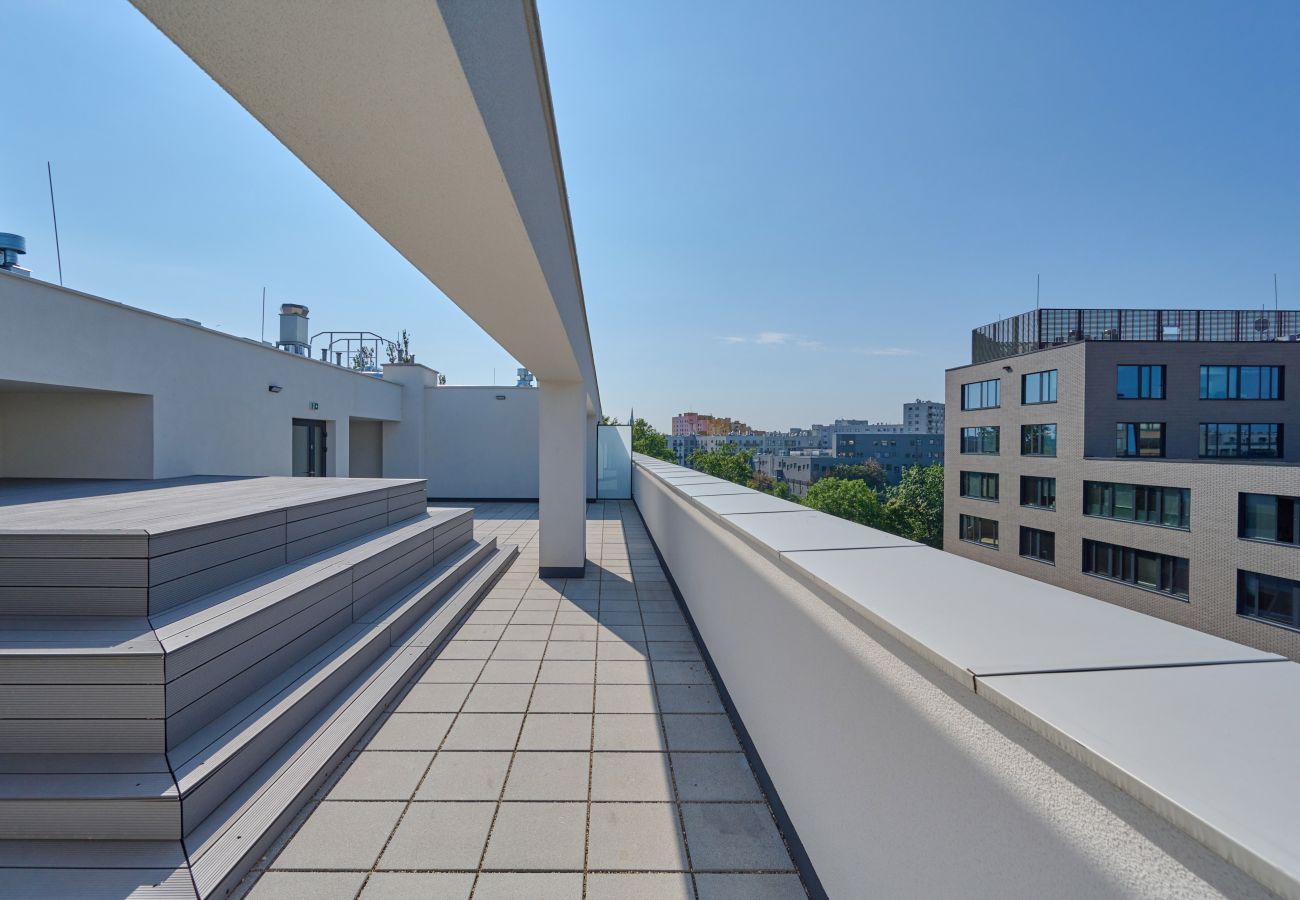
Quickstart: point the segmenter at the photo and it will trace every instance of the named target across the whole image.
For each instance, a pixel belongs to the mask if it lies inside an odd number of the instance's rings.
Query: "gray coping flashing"
[[[1295,699],[1300,693],[1299,663],[926,546],[882,546],[881,533],[744,488],[755,496],[693,497],[663,478],[666,467],[648,465],[636,458],[642,469],[855,620],[875,626],[1059,747],[1273,891],[1300,900],[1300,842],[1296,842],[1295,810],[1300,808],[1300,778],[1293,761],[1300,756],[1300,717]],[[1248,734],[1251,752],[1267,754],[1273,765],[1241,765],[1241,743]],[[795,540],[790,527],[807,537],[796,551],[779,549]],[[824,529],[829,545],[812,548],[814,529]],[[865,541],[862,548],[840,548],[857,534]],[[832,520],[815,526],[811,516]]]
[[[1300,665],[1284,662],[1265,665],[1231,665],[978,677],[977,692],[1157,812],[1270,889],[1286,897],[1300,896],[1300,845],[1297,841],[1296,810],[1300,808],[1300,780],[1293,775],[1300,741],[1300,716],[1295,714],[1300,688]],[[1242,764],[1243,750],[1252,754],[1250,765]]]

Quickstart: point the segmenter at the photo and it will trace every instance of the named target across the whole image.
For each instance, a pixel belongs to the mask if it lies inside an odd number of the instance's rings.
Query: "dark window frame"
[[[1116,422],[1116,458],[1142,459],[1165,458],[1167,450],[1167,422]],[[1158,425],[1160,434],[1159,453],[1147,453],[1143,447],[1144,433],[1153,427]],[[1136,453],[1121,452],[1121,441],[1126,450],[1130,445],[1136,447]],[[1133,440],[1129,441],[1129,428],[1131,431]],[[1121,429],[1125,430],[1122,435]]]
[[[999,524],[998,520],[961,513],[959,519],[958,538],[963,542],[971,544],[996,551],[1000,550]],[[967,536],[967,524],[976,525],[979,535],[973,538]],[[991,543],[984,540],[985,527],[991,525],[992,537]]]
[[[961,407],[963,411],[974,410],[995,409],[1000,407],[1001,377],[961,384]],[[977,401],[978,405],[973,405],[968,402],[968,391],[971,387],[978,389],[979,397]],[[989,402],[990,394],[993,402]],[[993,386],[991,392],[989,385]]]
[[[1055,532],[1028,526],[1020,526],[1019,541],[1019,557],[1054,566],[1056,562],[1055,557]],[[1047,551],[1047,555],[1042,554],[1045,547]]]
[[[1185,602],[1190,602],[1190,561],[1185,558],[1084,538],[1081,568],[1082,573],[1088,576],[1118,583]],[[1154,565],[1156,579],[1154,583],[1142,580],[1144,568]],[[1182,584],[1184,592],[1177,590]]]
[[[1083,485],[1083,516],[1190,532],[1190,489],[1172,486],[1084,480]],[[1170,492],[1178,492],[1178,524],[1169,524],[1165,520],[1169,502]],[[1129,501],[1127,507],[1117,504],[1123,489],[1128,489]],[[1157,520],[1138,517],[1139,510],[1154,510]],[[1110,513],[1103,511],[1091,511],[1094,495],[1098,499],[1097,510],[1111,509]],[[1115,515],[1116,509],[1128,509],[1132,515]]]
[[[1022,398],[1022,405],[1038,405],[1053,404],[1058,402],[1058,384],[1059,380],[1057,368],[1035,372],[1026,373],[1021,376]],[[1037,393],[1040,398],[1044,396],[1043,384],[1050,383],[1051,399],[1029,399],[1029,381],[1030,377],[1037,378],[1039,389]]]
[[[1020,456],[1026,456],[1053,458],[1057,456],[1057,423],[1021,424],[1021,435]],[[1047,432],[1041,429],[1051,429],[1050,434],[1051,452],[1047,452],[1043,449],[1047,444],[1046,436]],[[1027,451],[1026,446],[1037,445],[1040,449],[1036,451]],[[1036,433],[1033,429],[1039,429]]]
[[[966,426],[961,428],[959,434],[959,445],[961,454],[994,456],[1000,455],[1000,426],[982,425],[984,426]],[[975,440],[979,446],[983,446],[983,438],[991,433],[993,440],[993,450],[973,449],[967,449],[968,432],[980,432],[969,436]]]
[[[1116,364],[1116,400],[1163,400],[1167,398],[1167,367],[1163,364]],[[1136,394],[1126,394],[1121,390],[1123,371],[1127,369],[1135,370],[1136,386]]]
[[[1285,459],[1284,436],[1284,423],[1264,423],[1258,422],[1236,423],[1202,423],[1198,427],[1198,459]],[[1254,453],[1255,443],[1250,439],[1256,432],[1256,428],[1269,428],[1272,439],[1268,444],[1272,449],[1271,453]],[[1225,446],[1222,439],[1233,434],[1235,442]],[[1211,437],[1213,435],[1214,453],[1209,453]],[[1223,452],[1229,447],[1236,448],[1234,453]]]
[[[1215,401],[1252,401],[1271,402],[1285,400],[1285,365],[1233,365],[1201,364],[1199,372],[1199,399]],[[1262,395],[1266,371],[1270,396],[1242,396],[1242,389],[1245,382],[1242,372],[1254,372],[1255,383]],[[1222,370],[1223,388],[1223,396],[1211,392],[1211,379],[1218,370]]]
[[[1000,479],[997,473],[962,470],[959,474],[959,493],[961,497],[985,502],[1000,503]],[[980,493],[969,493],[968,481],[978,478],[981,489]],[[984,489],[991,481],[992,487],[992,496],[986,496]]]
[[[1300,497],[1285,495],[1250,492],[1238,492],[1238,539],[1282,546],[1300,548]],[[1248,533],[1247,521],[1249,509],[1249,499],[1253,497],[1266,498],[1274,502],[1272,538]]]
[[[1237,584],[1236,613],[1244,618],[1293,631],[1300,631],[1300,581],[1279,576],[1237,569]],[[1265,588],[1271,589],[1278,597],[1284,592],[1289,593],[1290,616],[1270,615],[1260,612],[1260,601]],[[1254,597],[1248,597],[1253,583]]]
[[[1057,479],[1053,476],[1035,476],[1021,475],[1020,480],[1020,507],[1055,511],[1057,507],[1057,498],[1056,483]],[[1026,502],[1026,485],[1030,482],[1051,482],[1051,505],[1035,503]]]

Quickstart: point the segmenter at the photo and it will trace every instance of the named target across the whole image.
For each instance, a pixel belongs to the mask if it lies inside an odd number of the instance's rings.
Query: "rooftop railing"
[[[982,363],[1051,347],[1083,341],[1300,341],[1300,310],[1194,310],[1124,309],[1053,309],[1029,311],[972,330],[972,363]]]

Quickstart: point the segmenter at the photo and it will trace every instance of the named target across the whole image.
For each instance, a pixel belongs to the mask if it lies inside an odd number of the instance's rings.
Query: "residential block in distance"
[[[1288,396],[1288,377],[1300,379],[1300,311],[1042,309],[973,330],[971,364],[946,371],[946,398],[954,413],[946,425],[945,550],[1243,643],[1300,660],[1300,405]]]

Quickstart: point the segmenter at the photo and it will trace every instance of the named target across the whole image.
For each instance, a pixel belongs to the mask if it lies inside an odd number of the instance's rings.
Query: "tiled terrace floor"
[[[273,898],[528,898],[532,900],[643,898],[718,900],[803,898],[806,894],[633,503],[609,502],[588,505],[586,579],[543,582],[538,576],[536,504],[487,504],[476,509],[476,533],[520,546],[521,555],[451,641],[407,690],[261,864],[265,869],[248,895],[253,900]]]

